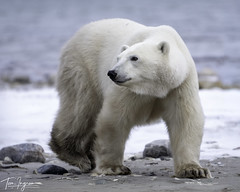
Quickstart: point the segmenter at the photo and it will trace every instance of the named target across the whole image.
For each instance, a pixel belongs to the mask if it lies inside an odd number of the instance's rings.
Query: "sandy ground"
[[[31,163],[19,165],[21,168],[0,169],[0,191],[21,191],[32,192],[30,191],[39,192],[59,192],[72,191],[91,192],[95,191],[102,192],[128,191],[135,192],[172,191],[204,191],[208,192],[217,191],[225,192],[230,191],[240,191],[240,157],[230,157],[226,158],[220,158],[213,161],[201,161],[202,166],[209,168],[213,177],[212,179],[199,179],[195,180],[189,179],[180,179],[174,177],[172,160],[168,161],[161,161],[157,159],[139,160],[132,161],[130,160],[124,162],[132,171],[132,175],[124,176],[97,176],[91,173],[87,174],[81,174],[77,168],[68,165],[58,160],[50,160],[49,163],[53,163],[62,166],[73,173],[62,175],[50,175],[34,174],[34,170],[41,166],[41,163]]]

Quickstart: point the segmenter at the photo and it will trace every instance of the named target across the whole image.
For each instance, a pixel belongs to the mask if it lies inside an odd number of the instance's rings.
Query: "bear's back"
[[[130,35],[140,30],[146,27],[143,25],[127,19],[106,19],[104,20],[97,21],[86,25],[81,29],[80,28],[80,33],[82,30],[85,34],[87,32],[88,35],[92,35],[96,38],[100,37],[102,39],[109,39],[106,41],[110,41],[110,39],[113,39],[115,41],[121,40],[126,38],[127,39],[128,39]]]
[[[130,37],[135,33],[142,30],[146,27],[133,21],[125,19],[106,19],[90,23],[84,26],[78,31],[75,34],[66,44],[63,49],[62,56],[66,54],[69,55],[69,51],[73,57],[78,60],[81,61],[89,66],[104,63],[112,63],[113,61],[112,59],[116,57],[120,52],[122,45],[127,43]]]
[[[113,83],[109,79],[106,74],[116,63],[117,57],[120,53],[121,47],[125,44],[130,46],[136,43],[151,39],[156,42],[164,40],[173,42],[180,49],[188,55],[187,58],[192,58],[191,57],[186,48],[186,47],[181,38],[175,30],[168,26],[150,27],[140,24],[130,20],[124,19],[107,19],[90,23],[82,27],[68,42],[63,50],[62,57],[62,61],[63,65],[69,65],[70,62],[75,67],[71,67],[82,71],[84,74],[89,73],[89,78],[91,78],[95,88],[97,89],[101,86],[101,90],[106,90],[107,87],[113,86]],[[65,57],[68,61],[65,62]]]

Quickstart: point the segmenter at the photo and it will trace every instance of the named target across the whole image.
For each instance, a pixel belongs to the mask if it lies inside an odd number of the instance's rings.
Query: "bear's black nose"
[[[107,75],[109,76],[111,80],[115,81],[117,74],[115,71],[116,70],[111,70],[109,71],[108,71]]]

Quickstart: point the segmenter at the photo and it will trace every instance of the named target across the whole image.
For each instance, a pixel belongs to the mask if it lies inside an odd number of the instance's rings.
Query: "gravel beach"
[[[213,161],[201,161],[202,166],[209,168],[213,177],[212,179],[199,179],[195,180],[189,179],[180,179],[174,177],[172,160],[166,161],[162,161],[158,159],[145,159],[132,161],[130,160],[125,161],[125,163],[132,171],[132,175],[122,176],[99,176],[93,173],[80,173],[77,168],[68,165],[56,159],[48,159],[48,164],[54,163],[56,165],[60,165],[71,172],[63,175],[37,174],[35,170],[41,166],[41,163],[34,163],[20,164],[18,168],[0,168],[0,191],[52,192],[62,192],[69,191],[94,192],[92,191],[103,192],[118,192],[122,191],[127,192],[144,192],[167,191],[191,192],[194,191],[217,192],[240,191],[240,186],[239,182],[240,176],[240,157],[230,157],[228,158],[220,158]]]
[[[4,164],[0,160],[0,192],[16,191],[37,192],[95,192],[123,192],[190,191],[219,192],[240,191],[240,146],[239,142],[240,132],[239,98],[240,94],[240,27],[239,23],[240,13],[239,9],[240,5],[240,0],[204,0],[200,1],[192,0],[160,0],[141,1],[137,0],[105,0],[101,1],[97,0],[50,0],[0,0],[0,132],[0,148],[10,145],[25,142],[34,142],[42,145],[45,151],[46,164],[58,165],[70,172],[63,175],[40,174],[35,171],[44,163]],[[215,87],[227,89],[201,90],[200,94],[206,117],[205,131],[201,151],[201,165],[211,171],[213,179],[175,179],[173,169],[173,161],[170,157],[168,161],[150,158],[130,160],[124,162],[132,171],[132,175],[122,176],[100,176],[93,173],[81,173],[78,168],[70,166],[56,158],[51,152],[47,145],[51,128],[58,106],[57,92],[53,89],[62,45],[81,27],[87,23],[106,18],[127,18],[146,25],[156,26],[165,24],[174,27],[180,34],[186,43],[196,63],[196,67],[203,82],[207,81],[206,85],[200,85],[201,88],[210,88]],[[142,151],[145,144],[156,139],[168,139],[167,132],[161,128],[162,124],[140,128],[135,128],[127,144],[126,150],[127,156]],[[216,81],[209,83],[208,79]]]

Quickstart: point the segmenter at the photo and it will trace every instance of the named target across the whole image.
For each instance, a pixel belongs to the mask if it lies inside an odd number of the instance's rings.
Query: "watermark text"
[[[1,185],[1,189],[3,184],[3,186],[4,190],[13,189],[18,190],[24,192],[28,187],[28,189],[39,188],[42,183],[40,182],[33,182],[23,181],[21,177],[9,177],[0,181],[2,183]]]

